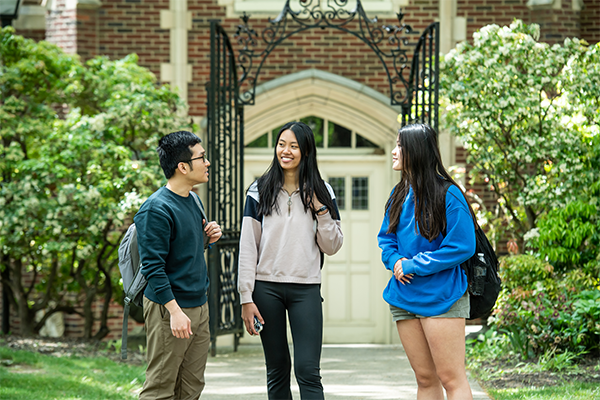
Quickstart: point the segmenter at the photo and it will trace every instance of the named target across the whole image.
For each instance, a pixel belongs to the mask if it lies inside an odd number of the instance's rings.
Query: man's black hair
[[[169,134],[161,138],[158,144],[157,151],[159,156],[160,164],[163,170],[165,177],[169,180],[174,174],[180,162],[189,162],[193,154],[191,148],[197,144],[201,143],[201,139],[193,133],[188,131],[178,131]]]

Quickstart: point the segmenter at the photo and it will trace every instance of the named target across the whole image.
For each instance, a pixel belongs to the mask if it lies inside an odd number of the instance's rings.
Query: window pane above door
[[[342,126],[336,124],[332,122],[329,122],[328,127],[328,147],[332,148],[335,147],[345,147],[350,148],[352,145],[352,131]]]
[[[309,116],[301,119],[300,121],[304,123],[310,127],[313,133],[315,138],[315,142],[317,147],[323,147],[324,145],[323,130],[323,126],[324,120],[321,118],[313,116]]]
[[[358,134],[356,134],[356,148],[379,148],[379,146],[362,136]]]
[[[265,134],[261,136],[253,141],[247,144],[246,147],[251,148],[264,148],[268,147],[268,133],[265,133]]]

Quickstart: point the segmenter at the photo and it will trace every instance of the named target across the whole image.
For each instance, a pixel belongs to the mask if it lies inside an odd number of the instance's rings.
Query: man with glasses
[[[207,222],[197,197],[192,191],[194,185],[208,182],[210,162],[206,158],[206,152],[201,143],[201,139],[191,132],[179,131],[167,135],[160,140],[157,150],[161,166],[168,183],[159,189],[147,199],[134,218],[137,230],[139,252],[142,264],[141,271],[147,280],[143,305],[147,340],[147,362],[146,380],[139,399],[198,399],[205,385],[204,374],[210,341],[207,291],[209,284],[204,252],[204,236],[209,244],[216,242],[222,235],[220,227],[216,222]]]

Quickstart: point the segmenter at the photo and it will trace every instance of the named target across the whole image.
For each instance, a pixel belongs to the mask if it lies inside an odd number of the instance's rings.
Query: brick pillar
[[[76,8],[67,9],[66,6],[67,0],[55,0],[52,7],[47,14],[46,23],[46,40],[62,48],[67,53],[73,54],[77,53],[77,40],[76,17]]]
[[[600,42],[600,0],[586,0],[584,3],[584,8],[581,14],[581,38],[589,42],[587,43],[594,44]]]
[[[76,23],[77,29],[77,52],[81,57],[82,61],[86,61],[98,55],[99,53],[99,6],[90,5],[83,8],[80,4],[77,9]]]
[[[59,46],[67,53],[75,54],[79,54],[83,62],[98,55],[98,10],[102,4],[97,0],[55,0],[46,18],[46,40]]]

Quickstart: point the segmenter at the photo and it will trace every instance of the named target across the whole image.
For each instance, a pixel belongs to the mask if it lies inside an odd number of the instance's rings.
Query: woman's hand
[[[318,199],[315,193],[313,193],[312,201],[313,209],[315,212],[324,205],[318,200]]]
[[[400,281],[403,285],[407,283],[411,283],[410,280],[414,276],[411,274],[405,275],[402,268],[402,261],[405,260],[409,260],[406,258],[400,258],[402,259],[398,260],[394,266],[394,275],[396,279]]]
[[[312,202],[313,210],[315,213],[321,208],[324,206],[318,199],[316,195],[317,194],[313,194]],[[319,214],[316,215],[323,215],[327,213],[328,211],[327,209]]]
[[[242,305],[242,318],[244,322],[247,332],[251,335],[258,335],[254,328],[254,317],[256,316],[260,322],[264,325],[264,320],[261,315],[255,303],[247,303]]]

